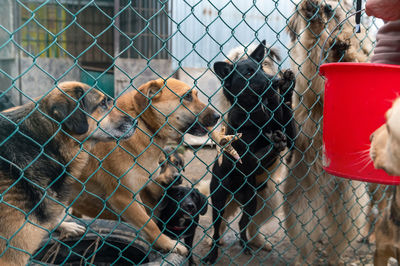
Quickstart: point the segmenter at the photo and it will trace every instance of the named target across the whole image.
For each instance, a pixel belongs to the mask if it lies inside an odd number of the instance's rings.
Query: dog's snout
[[[132,136],[135,131],[137,127],[137,120],[128,115],[124,115],[121,120],[120,125],[118,129],[119,132],[122,133],[124,138],[128,138],[128,137]]]
[[[210,111],[204,118],[204,122],[202,124],[207,127],[208,127],[216,125],[216,124],[220,118],[220,115],[216,112],[214,111]]]
[[[212,124],[215,125],[218,121],[220,119],[220,115],[218,113],[214,112],[211,119]]]
[[[187,212],[192,213],[196,210],[196,207],[194,203],[193,202],[189,202],[184,204],[184,208]]]
[[[179,173],[174,173],[173,176],[174,181],[175,179],[174,185],[178,185],[182,184],[182,175]]]
[[[130,116],[125,116],[124,120],[126,121],[124,122],[131,126],[131,129],[134,130],[137,128],[137,120],[133,118]]]

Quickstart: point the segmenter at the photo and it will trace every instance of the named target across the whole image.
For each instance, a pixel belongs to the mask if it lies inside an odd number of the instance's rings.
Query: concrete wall
[[[199,91],[199,96],[201,100],[205,102],[210,104],[210,106],[217,110],[222,114],[226,111],[226,104],[225,99],[222,95],[222,89],[220,80],[217,77],[212,71],[206,68],[186,68],[178,69],[177,77],[184,82],[195,88]]]
[[[4,72],[0,74],[0,91],[10,90],[7,94],[10,97],[13,104],[18,105],[26,103],[33,98],[43,95],[53,89],[56,83],[69,80],[80,80],[80,71],[78,67],[74,66],[74,62],[69,59],[39,58],[34,59],[23,57],[19,59],[7,60],[0,60],[0,67]]]

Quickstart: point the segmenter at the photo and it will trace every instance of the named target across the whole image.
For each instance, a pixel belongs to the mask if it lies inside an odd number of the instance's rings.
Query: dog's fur
[[[0,137],[1,141],[0,158],[0,192],[2,196],[0,203],[0,265],[26,265],[30,255],[34,253],[44,236],[57,227],[62,230],[66,230],[71,234],[79,234],[84,232],[84,228],[73,223],[64,221],[66,216],[63,212],[68,204],[70,187],[74,177],[78,177],[88,159],[88,152],[96,141],[110,141],[116,138],[132,135],[134,127],[134,120],[116,109],[110,110],[106,95],[86,85],[78,82],[66,82],[60,84],[46,96],[37,99],[38,105],[31,103],[4,111],[0,116]]]
[[[288,30],[292,38],[291,58],[293,59],[293,69],[297,70],[296,88],[293,97],[293,106],[295,118],[300,128],[293,153],[290,174],[285,183],[285,200],[284,208],[286,215],[286,228],[293,244],[300,251],[295,263],[302,264],[315,264],[315,244],[323,237],[327,237],[327,251],[329,263],[334,266],[340,264],[340,256],[349,245],[349,240],[356,239],[366,222],[362,208],[366,206],[368,201],[365,185],[355,181],[350,181],[331,176],[324,172],[322,166],[322,122],[324,93],[324,80],[317,74],[322,43],[328,38],[328,34],[346,16],[341,4],[336,1],[319,1],[305,0],[298,5],[296,13],[291,19],[288,26]],[[345,61],[350,62],[367,62],[367,56],[361,48],[358,39],[353,33],[354,27],[345,22],[341,31],[336,31],[331,39],[327,40],[326,49],[330,51],[324,54],[324,58],[329,62]]]
[[[272,183],[257,191],[257,206],[256,215],[251,218],[251,222],[246,230],[250,240],[249,244],[257,249],[260,248],[266,251],[271,251],[271,246],[260,233],[260,227],[267,223],[273,214],[272,211],[278,208],[278,203],[275,195],[276,191],[275,184]],[[265,57],[262,62],[262,67],[264,72],[272,76],[277,75],[283,83],[279,84],[278,88],[280,94],[288,93],[285,98],[285,107],[291,107],[291,92],[290,87],[294,88],[295,83],[293,73],[290,71],[286,71],[282,72],[278,70],[278,64],[281,59],[277,49],[271,47],[269,48],[265,48]],[[246,49],[242,46],[232,49],[228,54],[226,62],[230,62],[234,63],[240,60],[246,59],[258,46],[254,44],[250,44]],[[236,213],[240,206],[236,200],[228,200],[224,209],[223,218],[220,228],[220,235],[223,236],[227,227],[227,223]],[[256,183],[258,187],[266,183],[269,178],[274,178],[270,175],[281,175],[281,171],[277,170],[281,168],[281,161],[277,160],[277,164],[270,168],[270,173],[258,175],[256,179]],[[210,195],[209,188],[205,189],[205,184],[200,184],[199,189],[206,195]],[[280,155],[285,156],[289,154],[288,150],[286,148]],[[227,101],[226,111],[231,108],[231,104]],[[212,239],[208,237],[209,245],[212,245]],[[225,97],[223,94],[219,97]],[[287,110],[284,112],[292,112]],[[220,242],[222,244],[222,238]]]
[[[376,130],[371,136],[370,156],[374,164],[375,168],[384,170],[391,175],[400,175],[400,127],[398,122],[400,117],[400,98],[398,98],[386,113],[386,123]],[[379,217],[375,228],[376,248],[374,259],[374,265],[379,266],[387,265],[390,257],[394,257],[400,263],[400,191],[397,185],[392,188],[392,198],[388,203],[389,207],[384,209],[382,205],[379,210],[384,213]]]
[[[120,142],[118,147],[112,143],[97,144],[92,153],[103,162],[100,167],[97,159],[91,158],[87,166],[80,177],[81,182],[85,182],[85,188],[81,185],[75,187],[75,192],[86,191],[77,200],[73,207],[80,213],[92,217],[97,217],[103,213],[106,214],[105,209],[111,210],[118,215],[117,219],[122,219],[134,225],[144,232],[151,244],[158,248],[168,251],[173,251],[183,255],[187,253],[187,249],[181,244],[171,239],[160,231],[155,222],[149,217],[138,193],[154,178],[158,177],[159,167],[159,159],[167,142],[172,141],[180,141],[184,133],[196,135],[203,135],[207,133],[206,127],[215,126],[220,116],[199,100],[196,89],[192,89],[186,84],[178,80],[170,78],[166,80],[160,79],[151,81],[143,85],[138,89],[124,94],[117,101],[116,106],[138,120],[138,128],[135,134],[126,141]]]
[[[285,96],[290,99],[291,93],[284,91],[282,98],[279,93],[279,86],[283,83],[278,79],[264,72],[262,66],[265,53],[265,42],[263,42],[250,54],[248,59],[239,60],[235,65],[225,62],[218,62],[214,64],[214,70],[223,82],[223,93],[231,105],[227,118],[227,135],[242,133],[242,137],[231,144],[241,156],[242,163],[235,162],[232,157],[224,153],[222,163],[213,163],[213,174],[210,185],[210,191],[213,208],[213,221],[214,231],[212,247],[205,259],[206,262],[214,263],[218,256],[218,247],[220,243],[220,227],[222,220],[221,215],[224,216],[225,208],[231,201],[235,201],[233,207],[243,206],[243,213],[239,223],[240,231],[240,243],[248,253],[247,227],[251,224],[251,218],[256,214],[257,206],[257,191],[267,186],[266,182],[258,183],[257,177],[262,175],[264,182],[267,178],[265,173],[276,167],[280,157],[280,153],[287,145],[291,147],[291,143],[282,132],[288,133],[290,141],[294,138],[295,127],[292,122],[292,113],[289,107],[285,107]],[[234,209],[230,209],[229,216]],[[291,83],[293,79],[285,82]],[[290,85],[285,87],[289,89]]]
[[[165,191],[168,187],[182,184],[182,179],[181,172],[184,172],[184,159],[183,155],[178,150],[170,147],[164,149],[164,151],[159,160],[160,170],[159,174],[156,177],[152,178],[140,192],[140,196],[145,206],[149,207],[147,211],[155,211],[155,216],[158,216],[158,208],[154,209],[156,207]]]

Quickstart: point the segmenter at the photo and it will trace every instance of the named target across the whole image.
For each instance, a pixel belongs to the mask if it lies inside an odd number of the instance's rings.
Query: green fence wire
[[[374,229],[377,205],[386,198],[384,186],[370,186],[329,176],[322,170],[322,124],[323,80],[318,75],[318,65],[323,62],[356,61],[343,47],[355,48],[355,53],[368,60],[373,51],[376,31],[380,22],[363,16],[363,25],[361,34],[353,34],[354,18],[334,32],[330,31],[355,10],[351,0],[252,1],[172,0],[168,1],[154,0],[2,0],[0,14],[0,106],[2,110],[21,105],[30,106],[22,117],[14,119],[18,111],[1,113],[0,121],[13,130],[1,130],[0,187],[0,264],[11,265],[16,261],[36,265],[64,264],[69,265],[179,264],[190,263],[189,257],[177,255],[175,251],[182,245],[188,248],[195,264],[207,263],[242,265],[289,265],[299,262],[314,265],[343,262],[350,265],[372,264],[375,245],[367,240]],[[257,201],[256,211],[244,228],[248,241],[243,241],[239,224],[248,203],[241,204],[236,191],[230,191],[224,206],[229,217],[217,212],[223,219],[220,239],[213,240],[213,218],[218,190],[211,189],[209,184],[213,174],[213,164],[220,164],[221,150],[232,142],[215,144],[210,131],[204,137],[193,137],[193,129],[173,128],[177,120],[193,116],[198,123],[213,109],[221,116],[213,131],[229,128],[235,121],[229,121],[229,111],[236,106],[227,103],[222,91],[228,80],[218,78],[212,66],[217,61],[231,62],[235,68],[240,60],[245,60],[265,38],[267,53],[259,66],[269,74],[271,80],[281,79],[286,68],[292,70],[296,79],[292,105],[297,132],[292,149],[281,153],[274,168],[263,169],[264,181],[251,192]],[[95,153],[87,146],[93,134],[81,139],[67,130],[67,123],[75,113],[84,110],[87,117],[94,119],[99,131],[107,131],[104,124],[113,112],[130,113],[116,103],[126,95],[143,88],[142,84],[159,78],[165,80],[175,78],[185,82],[191,90],[184,93],[177,91],[168,97],[178,96],[180,104],[172,109],[155,105],[161,90],[174,89],[165,83],[155,89],[141,90],[136,98],[145,106],[134,118],[144,117],[149,109],[162,120],[162,126],[151,133],[139,125],[135,132],[145,145],[134,154],[121,138],[115,136],[110,148],[96,144],[105,153]],[[105,116],[97,116],[87,109],[89,92],[77,97],[63,90],[61,81],[90,81],[91,91],[98,89],[111,96]],[[48,148],[60,133],[77,142],[78,152],[66,161],[60,160]],[[43,104],[55,104],[52,95],[58,91],[62,100],[77,103],[61,120],[43,110]],[[24,130],[24,125],[38,115],[56,127],[53,133],[41,132],[47,128],[38,126],[34,130],[50,138],[40,141]],[[85,229],[80,234],[66,237],[59,230],[64,222],[77,223],[76,230]],[[188,199],[195,205],[199,192],[209,201],[192,212],[183,209]],[[14,140],[31,142],[35,150],[12,150],[7,143]],[[151,240],[144,231],[154,221],[168,238],[160,234]],[[73,169],[75,158],[87,153],[92,160],[80,170]],[[31,171],[49,166],[47,181],[32,178]],[[193,99],[192,91],[197,91],[199,98],[205,105],[196,111],[190,110]],[[167,129],[169,138],[179,133],[181,137],[160,144],[156,136]],[[173,251],[160,249],[160,243],[171,241],[169,237],[179,240]],[[150,207],[142,198],[153,189],[158,192]],[[197,226],[192,246],[185,240],[192,225]],[[50,226],[38,216],[39,211],[58,221]],[[64,189],[54,192],[55,186],[64,178],[72,179]],[[132,172],[147,178],[139,188]],[[117,205],[121,193],[127,194],[130,201]],[[170,221],[175,228],[187,228],[177,235],[171,232]],[[210,259],[211,247],[219,247],[218,256]],[[140,225],[132,223],[143,218],[143,212],[151,217]],[[58,176],[52,176],[52,165],[61,169]],[[100,175],[111,185],[96,183]],[[113,160],[113,169],[107,168],[107,160]],[[169,178],[167,183],[159,181],[164,174]],[[273,112],[288,102],[281,101]],[[62,208],[62,215],[56,211],[55,205]],[[253,78],[246,75],[248,87]],[[254,123],[249,116],[243,123]],[[204,206],[208,207],[207,214],[201,211]],[[119,163],[130,167],[119,169]],[[185,114],[177,118],[183,107]],[[247,113],[256,112],[257,105]],[[158,214],[163,209],[168,216]],[[118,158],[118,152],[126,157]],[[326,47],[321,47],[327,38]],[[180,192],[172,193],[178,187]]]

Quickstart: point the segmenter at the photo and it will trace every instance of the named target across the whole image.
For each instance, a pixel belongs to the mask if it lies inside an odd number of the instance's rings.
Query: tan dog
[[[371,141],[370,156],[373,161],[375,168],[384,170],[391,175],[400,175],[400,127],[399,123],[400,113],[400,99],[396,99],[391,109],[386,112],[386,123],[376,130],[371,136]],[[379,266],[386,266],[390,257],[394,257],[400,263],[400,190],[396,185],[391,193],[393,197],[388,203],[389,207],[385,209],[379,208],[384,213],[379,217],[375,228],[376,248],[374,256],[374,265]]]
[[[147,235],[150,244],[167,251],[173,251],[182,254],[186,254],[187,250],[183,245],[161,233],[156,224],[147,213],[138,193],[153,179],[157,178],[159,167],[159,159],[167,142],[181,140],[184,133],[203,135],[207,133],[205,127],[214,126],[219,118],[217,114],[200,101],[197,95],[197,90],[190,88],[187,84],[172,78],[165,81],[161,79],[151,81],[143,85],[138,89],[122,95],[117,101],[117,107],[138,119],[138,131],[129,139],[116,145],[112,143],[101,143],[96,146],[93,154],[99,159],[91,158],[88,165],[84,170],[80,178],[83,185],[77,186],[74,190],[93,193],[95,196],[85,192],[78,198],[73,206],[79,213],[94,217],[102,214],[104,207],[134,225]],[[102,160],[100,166],[98,160]]]
[[[322,168],[322,154],[323,150],[322,135],[322,126],[324,95],[324,81],[318,74],[318,67],[322,44],[327,40],[326,45],[328,52],[323,54],[327,62],[345,61],[350,62],[363,62],[367,60],[367,51],[362,50],[358,37],[353,33],[354,27],[349,23],[345,23],[339,31],[335,31],[329,40],[327,35],[346,17],[347,11],[341,3],[331,0],[323,1],[303,0],[296,8],[296,12],[291,18],[288,25],[288,31],[292,38],[292,46],[290,50],[290,55],[293,60],[292,69],[296,74],[296,86],[293,95],[293,106],[295,119],[301,130],[296,140],[291,166],[290,176],[286,179],[284,191],[286,196],[284,207],[286,220],[286,228],[293,244],[299,251],[296,263],[302,265],[316,263],[315,244],[321,240],[321,236],[326,237],[326,253],[329,257],[328,260],[331,265],[337,265],[343,262],[340,257],[349,245],[348,239],[356,239],[366,222],[363,208],[368,204],[369,200],[365,185],[355,181],[350,181],[329,175]]]
[[[76,82],[66,82],[58,85],[58,87],[42,98],[37,99],[38,107],[31,103],[4,111],[0,116],[0,177],[0,192],[2,196],[0,202],[0,265],[26,265],[30,256],[35,252],[44,236],[58,227],[67,234],[78,235],[86,231],[83,227],[71,222],[65,222],[66,216],[64,212],[69,201],[70,187],[74,177],[78,177],[88,159],[88,154],[96,141],[110,141],[115,138],[128,137],[132,135],[135,125],[134,120],[116,109],[111,109],[107,97],[102,93],[82,83]]]

